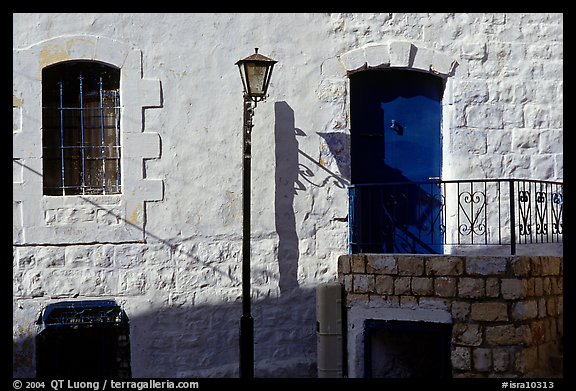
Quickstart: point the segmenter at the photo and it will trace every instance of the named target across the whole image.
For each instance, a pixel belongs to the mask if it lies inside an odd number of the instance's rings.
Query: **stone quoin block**
[[[351,269],[353,273],[366,273],[366,260],[364,256],[360,255],[356,255],[351,258]]]

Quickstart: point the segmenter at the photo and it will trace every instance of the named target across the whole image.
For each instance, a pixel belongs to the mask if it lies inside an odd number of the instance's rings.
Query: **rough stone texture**
[[[563,179],[563,14],[344,13],[265,14],[243,14],[17,13],[13,15],[13,223],[14,376],[34,376],[34,322],[44,305],[59,300],[114,298],[124,307],[131,321],[132,375],[147,377],[232,377],[238,375],[238,322],[241,312],[241,149],[242,91],[235,61],[253,53],[254,46],[277,61],[267,100],[256,108],[253,134],[252,267],[257,376],[316,377],[314,289],[318,283],[337,280],[338,257],[347,252],[347,186],[350,182],[349,107],[348,72],[366,68],[400,67],[434,73],[447,80],[443,103],[443,178],[524,177],[555,181]],[[123,174],[125,192],[120,196],[92,197],[42,197],[41,67],[74,59],[96,59],[122,68]],[[439,299],[422,295],[418,302],[396,296],[384,299],[389,305],[447,307],[454,317],[469,319],[474,288],[464,297],[458,297],[460,284],[454,278],[468,273],[461,257],[447,257],[415,267],[419,277],[430,276]],[[514,275],[501,276],[501,297],[495,295],[492,282],[484,281],[484,293],[494,299],[524,300],[531,293],[504,281],[529,274],[534,284],[539,320],[557,316],[563,310],[560,301],[551,299],[562,286],[553,278],[560,264],[531,258],[529,268],[514,265]],[[393,257],[382,255],[360,262],[340,263],[341,271],[354,270],[376,275],[374,280],[359,278],[357,289],[372,291],[346,298],[375,303],[385,294],[429,293],[428,283],[408,276],[394,288],[400,266]],[[462,371],[473,370],[473,352],[457,347],[452,359]],[[498,364],[498,373],[513,374],[515,356],[509,352],[510,365]],[[474,269],[484,277],[501,269]],[[354,289],[354,278],[343,276],[347,289]],[[497,356],[491,353],[495,372]]]
[[[563,333],[562,276],[562,258],[553,256],[479,256],[461,257],[429,255],[390,254],[383,258],[380,254],[342,255],[339,261],[339,275],[353,278],[359,285],[352,290],[345,284],[346,302],[349,313],[360,307],[372,310],[364,315],[371,319],[425,320],[452,324],[451,351],[453,377],[560,377],[551,362],[558,356]],[[363,347],[360,341],[349,341],[348,350],[354,359],[347,364],[355,371],[362,367]],[[397,265],[397,268],[383,267],[367,267],[365,272],[356,273],[347,267],[356,257],[369,265],[374,265],[386,258],[386,265]],[[363,318],[350,320],[348,332],[359,336],[359,331],[350,329],[350,325],[362,324]],[[359,293],[370,290],[372,278],[375,282],[374,291],[369,294],[369,299]]]

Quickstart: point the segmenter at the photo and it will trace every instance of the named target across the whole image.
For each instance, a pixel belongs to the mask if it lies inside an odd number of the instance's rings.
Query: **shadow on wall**
[[[296,186],[299,182],[298,161],[298,143],[296,135],[302,132],[295,128],[294,112],[286,102],[275,102],[275,158],[276,162],[275,173],[275,226],[278,236],[279,289],[283,295],[298,287],[297,275],[299,255],[298,234],[297,236],[294,206],[294,197],[296,193]]]
[[[209,304],[194,306],[175,306],[138,314],[127,313],[130,326],[131,370],[133,377],[219,378],[234,378],[239,376],[239,323],[242,311],[240,301],[213,305]],[[316,377],[315,290],[298,288],[278,298],[268,298],[254,302],[252,309],[254,324],[255,377]],[[13,377],[35,377],[34,338],[13,339]],[[93,362],[93,352],[86,351],[86,357],[76,357],[79,361]]]
[[[286,102],[275,102],[275,223],[279,240],[278,247],[279,280],[280,296],[262,299],[252,302],[252,315],[254,319],[255,359],[255,377],[316,377],[316,337],[315,288],[299,288],[297,276],[299,257],[299,244],[294,207],[294,198],[298,190],[306,190],[305,182],[312,186],[336,186],[343,189],[348,180],[336,174],[299,149],[297,136],[307,136],[302,130],[295,128],[294,111]],[[239,323],[242,311],[240,300],[210,304],[191,305],[185,301],[179,303],[176,297],[169,306],[148,312],[131,314],[129,309],[125,309],[130,325],[131,369],[133,377],[217,377],[228,378],[239,377]],[[13,377],[35,377],[35,337],[13,337]],[[176,252],[188,256],[203,267],[213,268],[215,273],[222,272],[181,248],[182,238],[177,243],[172,240],[160,238],[146,230],[145,235],[149,236]],[[314,175],[306,165],[299,163],[300,154],[316,165],[326,176],[320,184],[313,183]],[[340,147],[343,141],[339,137],[349,137],[343,134],[331,137],[328,146]]]
[[[307,136],[305,132],[295,126],[295,118],[293,109],[284,101],[275,102],[275,162],[275,226],[278,237],[279,286],[281,294],[285,294],[298,287],[297,275],[299,258],[299,240],[296,227],[296,221],[294,207],[294,199],[298,191],[307,191],[307,185],[317,187],[334,186],[341,189],[345,188],[349,183],[349,157],[350,135],[345,133],[317,133],[321,138],[319,160],[315,159],[300,149],[297,137]],[[320,169],[320,178],[314,179],[315,173],[304,163],[299,163],[300,155]],[[343,175],[339,175],[327,169],[328,161],[336,163],[338,169]]]

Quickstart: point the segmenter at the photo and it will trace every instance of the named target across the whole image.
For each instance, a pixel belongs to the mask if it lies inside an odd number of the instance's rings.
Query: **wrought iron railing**
[[[447,246],[492,245],[509,246],[511,255],[516,254],[516,245],[531,244],[562,243],[563,183],[549,181],[514,179],[476,179],[417,182],[406,182],[375,184],[356,184],[349,187],[349,244],[351,253],[444,253]]]

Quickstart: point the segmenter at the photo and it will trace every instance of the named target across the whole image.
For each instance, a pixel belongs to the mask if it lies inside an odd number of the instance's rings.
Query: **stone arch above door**
[[[393,67],[423,71],[432,73],[444,78],[446,78],[452,75],[458,62],[445,54],[435,50],[423,47],[407,41],[393,41],[393,42],[382,44],[377,44],[371,43],[344,53],[338,56],[343,73],[348,74],[363,70]]]

